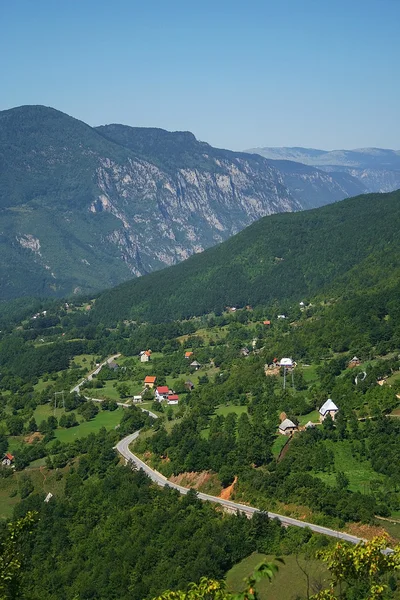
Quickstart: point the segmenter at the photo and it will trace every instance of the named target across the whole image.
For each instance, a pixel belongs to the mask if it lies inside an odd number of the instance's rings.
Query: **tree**
[[[116,388],[121,398],[126,398],[130,396],[131,394],[131,390],[129,386],[125,383],[121,383],[117,385]]]
[[[336,484],[339,489],[342,490],[347,488],[349,484],[349,480],[345,474],[341,471],[339,471],[336,475]]]
[[[202,578],[199,584],[191,583],[186,591],[168,591],[152,600],[257,600],[259,596],[256,589],[256,584],[263,578],[272,579],[278,570],[278,566],[274,563],[264,562],[257,566],[252,575],[244,580],[247,588],[241,593],[231,593],[226,590],[225,582],[206,578]],[[281,559],[277,558],[280,563],[284,561]]]
[[[11,416],[6,419],[6,422],[10,435],[15,436],[21,435],[23,431],[24,427],[24,422],[22,418],[18,416]]]
[[[94,403],[89,401],[81,405],[78,410],[81,415],[83,416],[86,421],[88,421],[95,417],[98,414],[99,410],[98,406]]]
[[[385,577],[394,573],[400,568],[400,546],[396,547],[393,552],[386,553],[387,545],[387,537],[381,536],[366,542],[362,542],[354,546],[339,541],[331,550],[317,552],[317,556],[325,561],[332,576],[331,586],[313,597],[313,600],[333,600],[339,597],[344,600],[379,600],[392,597],[386,582]]]
[[[38,513],[30,511],[22,518],[8,524],[6,529],[0,539],[0,596],[1,600],[17,597],[20,580],[19,575],[22,564],[22,558],[20,550],[20,546],[25,533],[31,531],[35,523]]]
[[[29,422],[28,425],[28,431],[32,433],[37,431],[38,427],[37,426],[36,420],[32,417]]]

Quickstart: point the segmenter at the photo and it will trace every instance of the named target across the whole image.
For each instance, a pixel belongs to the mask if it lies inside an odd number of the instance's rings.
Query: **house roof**
[[[172,395],[168,395],[168,400],[179,400],[179,396],[175,394],[170,394]]]
[[[305,426],[306,429],[313,428],[315,427],[315,425],[312,421],[308,421]]]
[[[319,410],[319,413],[323,416],[329,411],[338,411],[339,409],[331,399],[328,399]]]
[[[355,356],[349,361],[352,362],[360,362],[360,359],[356,356]]]
[[[156,376],[146,376],[144,380],[144,383],[155,383],[156,379]]]
[[[293,366],[293,360],[290,358],[282,358],[279,363],[281,367],[282,366]]]
[[[296,428],[296,425],[289,419],[287,418],[279,425],[279,429],[283,430],[283,431],[289,428]]]
[[[193,367],[200,366],[201,366],[200,363],[196,362],[198,361],[194,361],[189,365],[191,366],[195,366]]]
[[[14,456],[10,453],[6,453],[5,456],[5,458],[11,461],[14,460]]]
[[[157,392],[161,394],[167,394],[169,393],[169,389],[168,386],[161,386],[157,387]]]
[[[185,357],[189,357],[193,355],[193,351],[186,351],[185,353]]]
[[[143,353],[147,356],[150,356],[151,354],[151,350],[147,350]]]
[[[270,325],[271,323],[271,321],[269,320],[264,320],[263,323],[265,325]]]

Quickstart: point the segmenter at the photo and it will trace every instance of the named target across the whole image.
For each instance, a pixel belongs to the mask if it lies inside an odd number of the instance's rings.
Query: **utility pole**
[[[57,406],[57,396],[62,396],[62,406],[65,410],[65,403],[64,390],[63,390],[59,392],[54,392],[54,417]]]

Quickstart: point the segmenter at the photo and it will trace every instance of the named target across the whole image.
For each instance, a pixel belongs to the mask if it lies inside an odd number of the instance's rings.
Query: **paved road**
[[[105,359],[100,365],[85,378],[79,383],[71,389],[71,393],[75,392],[80,393],[80,387],[87,381],[91,381],[93,378],[93,376],[98,374],[104,365],[106,365],[109,361],[114,360],[120,356],[122,355],[119,353]]]
[[[182,494],[187,494],[189,489],[171,482],[164,476],[158,472],[152,469],[138,457],[130,451],[129,446],[138,436],[141,431],[137,431],[119,441],[115,448],[127,461],[135,464],[137,468],[142,469],[154,482],[163,487],[166,486],[176,489]],[[304,528],[307,527],[317,533],[344,540],[356,544],[364,540],[352,535],[282,515],[270,512],[267,512],[268,516],[272,519],[276,518],[285,526],[290,525]],[[198,498],[202,500],[216,503],[233,512],[240,511],[251,517],[254,513],[261,511],[259,509],[203,493],[198,493]],[[71,392],[75,392],[80,393],[80,388],[86,380],[91,380],[109,360],[114,360],[120,356],[120,354],[115,354],[104,361],[92,372],[83,380],[71,389]],[[148,413],[152,417],[156,419],[157,415],[148,410],[142,408],[143,411]],[[132,405],[123,403],[116,403],[124,408]],[[102,399],[89,398],[93,401],[102,403]]]
[[[127,461],[135,464],[137,468],[142,469],[154,482],[163,487],[168,485],[170,487],[176,489],[182,494],[187,494],[189,489],[171,482],[164,476],[151,468],[139,458],[130,451],[129,446],[138,436],[141,431],[137,431],[122,439],[115,448]],[[361,538],[310,523],[305,522],[279,514],[268,512],[268,516],[272,519],[276,518],[285,526],[290,525],[304,528],[307,527],[317,533],[344,540],[355,544],[363,541]],[[202,500],[217,503],[234,512],[240,511],[250,516],[259,511],[259,509],[209,495],[202,493],[198,493],[198,497]],[[151,413],[148,414],[155,416]]]

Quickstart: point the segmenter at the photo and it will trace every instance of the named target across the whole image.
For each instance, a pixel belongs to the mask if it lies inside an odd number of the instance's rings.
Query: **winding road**
[[[182,494],[187,494],[189,489],[169,481],[165,476],[151,468],[131,451],[129,446],[140,435],[140,430],[127,436],[119,441],[115,448],[118,452],[127,462],[144,471],[152,481],[162,487],[168,486],[179,491]],[[283,526],[294,526],[304,528],[308,528],[314,532],[346,541],[355,544],[364,541],[363,539],[349,534],[275,513],[271,512],[267,512],[269,518],[279,520]],[[197,495],[199,499],[221,505],[224,509],[235,513],[238,511],[245,514],[250,517],[258,512],[262,512],[260,509],[231,501],[200,492]],[[121,355],[116,354],[102,362],[91,374],[70,390],[74,392],[80,393],[80,388],[86,380],[91,380],[109,360],[117,358]],[[148,410],[141,408],[152,417],[156,419],[157,415]],[[120,406],[127,407],[131,405],[123,403],[118,403]],[[93,401],[101,402],[103,400],[90,398]]]
[[[168,486],[179,491],[182,494],[187,494],[189,489],[171,482],[164,476],[151,468],[129,449],[130,444],[139,436],[140,431],[137,431],[120,440],[115,447],[119,454],[124,457],[127,463],[135,465],[138,469],[142,469],[149,477],[154,482],[163,487]],[[268,512],[269,519],[277,519],[285,526],[294,526],[311,529],[314,532],[332,537],[356,544],[364,540],[361,538],[325,527],[306,522],[279,514]],[[257,512],[262,512],[259,509],[199,492],[197,495],[199,499],[219,504],[231,512],[241,512],[250,517]],[[151,416],[155,417],[157,416],[146,410]]]

